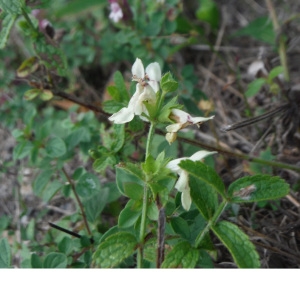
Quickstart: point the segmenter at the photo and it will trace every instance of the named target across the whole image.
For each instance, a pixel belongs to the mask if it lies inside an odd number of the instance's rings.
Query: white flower
[[[174,120],[176,123],[167,126],[166,128],[168,133],[166,134],[166,138],[169,143],[170,144],[176,140],[177,134],[178,131],[190,125],[197,125],[198,127],[204,122],[214,118],[214,116],[212,116],[207,118],[201,117],[193,117],[187,113],[181,110],[177,109],[172,109],[171,112],[170,119]]]
[[[109,17],[112,21],[116,23],[120,21],[123,17],[123,13],[121,8],[119,4],[116,2],[112,2],[111,4],[110,2],[110,7],[111,13],[110,11]]]
[[[188,159],[193,161],[197,161],[201,160],[207,156],[211,155],[218,152],[211,152],[204,150],[202,150],[195,153],[190,157],[185,157],[173,160],[169,162],[166,166],[169,169],[173,172],[178,174],[179,178],[175,185],[175,187],[178,191],[182,193],[181,195],[181,199],[182,205],[185,210],[189,210],[192,202],[190,194],[189,179],[188,172],[182,169],[178,166],[181,161],[184,160]]]
[[[116,124],[121,124],[129,122],[134,118],[134,114],[140,116],[143,120],[147,121],[147,118],[141,116],[142,114],[149,115],[145,105],[144,104],[144,100],[151,104],[155,104],[156,98],[156,93],[159,89],[159,82],[161,78],[161,72],[159,64],[155,62],[148,65],[145,73],[144,67],[140,59],[138,57],[132,67],[132,80],[137,82],[136,91],[132,97],[129,102],[128,107],[122,108],[121,110],[109,117],[109,120],[114,122]]]

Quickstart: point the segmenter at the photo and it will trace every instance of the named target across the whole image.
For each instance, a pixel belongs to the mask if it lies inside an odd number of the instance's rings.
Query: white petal
[[[142,62],[138,57],[132,67],[132,75],[135,76],[136,76],[136,78],[140,79],[145,77],[144,67]]]
[[[142,93],[140,95],[138,101],[139,105],[142,106],[140,105],[144,106],[143,103],[145,101],[149,102],[154,104],[156,101],[156,97],[155,93],[151,87],[149,86],[145,86]]]
[[[173,119],[175,119],[177,123],[181,123],[183,124],[187,122],[189,117],[191,116],[187,113],[181,110],[177,109],[173,109],[171,110],[172,118]]]
[[[188,158],[186,157],[184,157],[182,158],[175,159],[169,162],[169,163],[165,166],[169,169],[174,172],[179,173],[177,172],[181,171],[180,167],[177,165],[183,160]]]
[[[136,87],[136,91],[132,97],[131,98],[128,105],[128,108],[132,109],[133,113],[135,110],[135,108],[138,104],[140,95],[141,95],[143,91],[143,86],[142,88],[141,84],[137,83]]]
[[[175,132],[168,132],[166,135],[166,139],[168,142],[170,146],[174,141],[175,141],[177,137],[177,133]]]
[[[190,117],[188,121],[194,124],[202,123],[214,118],[214,116],[212,116],[207,118],[203,117]]]
[[[212,151],[210,151],[203,150],[199,151],[193,154],[189,159],[193,161],[197,161],[201,160],[206,157],[213,154],[218,153],[215,151],[210,152]]]
[[[149,64],[146,68],[146,73],[151,81],[160,81],[161,79],[161,72],[160,65],[156,62]]]
[[[159,92],[159,83],[156,81],[151,80],[151,81],[148,82],[148,83],[154,91],[156,93],[158,90]]]
[[[189,187],[187,188],[182,192],[181,196],[181,200],[183,208],[188,211],[190,208],[192,201],[190,194],[190,189]]]
[[[174,124],[168,125],[166,128],[167,131],[173,133],[177,132],[182,128],[182,124],[180,123],[176,123]]]
[[[129,122],[134,118],[134,114],[132,110],[129,108],[125,107],[118,111],[118,112],[113,114],[112,116],[108,118],[109,120],[114,122],[116,124],[123,124]]]
[[[149,79],[149,84],[153,89],[155,93],[159,90],[159,82],[161,79],[161,70],[159,64],[156,62],[149,64],[146,69],[146,73]]]
[[[175,187],[178,191],[182,192],[187,188],[189,187],[188,182],[189,177],[188,172],[184,171],[185,170],[180,170],[180,173],[178,181],[176,182]]]

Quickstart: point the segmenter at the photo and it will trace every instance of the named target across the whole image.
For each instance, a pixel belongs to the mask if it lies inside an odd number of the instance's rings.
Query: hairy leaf
[[[135,236],[127,232],[119,232],[108,237],[104,242],[100,243],[97,249],[93,255],[93,260],[98,267],[105,268],[111,268],[116,266],[129,256],[134,253],[135,249],[136,249],[137,243]]]
[[[260,262],[258,253],[256,251],[254,246],[249,239],[249,237],[243,232],[234,224],[226,221],[222,221],[211,227],[213,231],[230,252],[235,262],[239,268],[260,268]]]
[[[255,202],[269,200],[273,200],[278,199],[285,196],[289,191],[289,186],[282,178],[268,175],[255,175],[253,176],[247,176],[239,179],[234,182],[229,186],[228,190],[228,194],[232,202]]]
[[[173,249],[167,254],[163,263],[162,264],[162,268],[194,268],[196,265],[199,258],[199,250],[196,249],[191,246],[188,242],[184,241],[175,245]]]

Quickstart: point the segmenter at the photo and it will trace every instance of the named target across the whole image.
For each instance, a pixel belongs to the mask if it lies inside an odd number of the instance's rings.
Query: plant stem
[[[75,186],[72,180],[66,171],[64,167],[62,167],[62,170],[68,181],[74,194],[78,204],[81,211],[81,212],[85,226],[87,230],[89,235],[91,236],[91,232],[87,221],[86,215],[84,211],[83,205],[79,197],[79,196],[76,191]]]
[[[217,209],[213,216],[208,222],[206,226],[197,237],[195,241],[195,247],[197,248],[200,244],[203,239],[213,225],[215,225],[215,224],[221,215],[225,208],[227,204],[228,203],[226,199],[224,199]]]
[[[151,124],[148,135],[146,147],[145,159],[147,159],[147,158],[150,153],[150,149],[154,134],[155,131],[155,127],[156,123],[152,122],[151,123]]]
[[[38,32],[36,28],[32,22],[30,18],[24,8],[22,8],[22,14],[26,20],[28,24],[31,28],[37,32]]]
[[[144,242],[146,227],[147,208],[148,204],[148,188],[147,183],[145,183],[144,188],[143,204],[142,211],[141,221],[140,234],[139,241],[140,239],[140,245],[137,258],[137,266],[138,268],[142,268],[143,253],[144,243]]]
[[[140,239],[140,246],[138,251],[137,260],[137,267],[142,269],[143,252],[145,233],[146,229],[147,211],[148,201],[149,195],[149,191],[146,179],[144,186],[143,204],[142,211],[141,221],[140,234],[139,241]],[[155,130],[155,127],[156,123],[152,122],[151,121],[151,125],[149,129],[147,141],[146,146],[145,160],[146,160],[150,153],[150,149],[154,134]]]

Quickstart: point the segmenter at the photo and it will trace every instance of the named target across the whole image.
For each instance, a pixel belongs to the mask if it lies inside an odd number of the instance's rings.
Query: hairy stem
[[[155,125],[157,125],[153,122],[151,122],[151,124],[148,134],[147,142],[146,147],[145,159],[147,159],[147,157],[148,157],[150,153],[150,149],[154,134],[155,130]]]
[[[137,257],[137,264],[138,268],[142,268],[143,252],[145,234],[146,230],[147,210],[149,194],[149,188],[148,190],[147,180],[144,184],[143,207],[142,205],[142,209],[141,223],[140,232],[140,245]],[[145,160],[146,160],[150,153],[150,149],[155,130],[155,123],[151,121],[151,125],[149,129],[147,141],[146,146]]]

